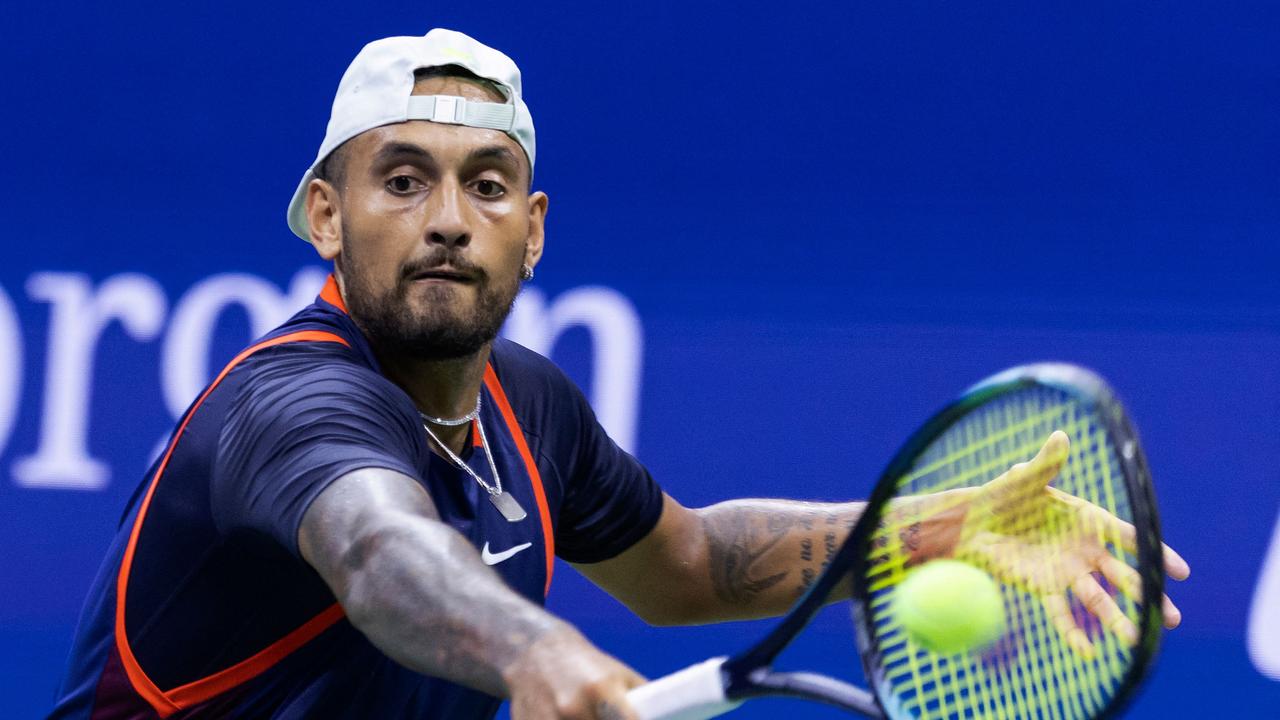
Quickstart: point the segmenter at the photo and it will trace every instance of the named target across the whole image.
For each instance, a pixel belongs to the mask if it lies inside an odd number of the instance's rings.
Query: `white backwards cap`
[[[365,46],[351,63],[339,83],[326,133],[316,158],[299,183],[288,209],[287,216],[290,229],[304,240],[310,240],[310,230],[305,211],[307,185],[315,178],[314,168],[342,143],[372,128],[413,120],[422,120],[504,131],[526,152],[532,172],[535,156],[535,135],[531,115],[521,96],[521,77],[519,69],[508,56],[459,32],[434,28],[422,37],[391,37],[372,42]],[[447,65],[459,66],[496,85],[506,98],[506,103],[483,102],[455,96],[412,96],[416,70]]]

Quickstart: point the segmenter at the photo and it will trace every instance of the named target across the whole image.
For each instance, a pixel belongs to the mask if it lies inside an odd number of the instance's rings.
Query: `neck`
[[[442,418],[455,418],[468,415],[475,407],[492,343],[488,343],[473,355],[462,358],[443,360],[424,360],[375,350],[384,375],[406,391],[419,411],[427,415]],[[467,423],[456,427],[433,425],[431,430],[456,453],[461,454],[469,428]]]

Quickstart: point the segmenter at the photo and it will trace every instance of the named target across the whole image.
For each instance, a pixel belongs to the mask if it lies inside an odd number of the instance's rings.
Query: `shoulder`
[[[544,429],[548,422],[571,420],[576,423],[583,408],[589,407],[580,389],[564,372],[549,359],[510,340],[499,338],[494,344],[491,355],[491,364],[500,385],[522,425],[533,425],[525,429]]]
[[[574,384],[557,365],[549,359],[513,341],[501,337],[495,340],[491,354],[491,363],[500,381],[530,391],[552,391],[576,388]]]
[[[367,364],[357,350],[341,342],[311,339],[260,346],[233,369],[230,378],[236,388],[234,404],[240,409],[271,415],[297,410],[302,405],[327,408],[332,412],[368,413],[375,405],[384,413],[414,417],[412,402],[402,390]]]

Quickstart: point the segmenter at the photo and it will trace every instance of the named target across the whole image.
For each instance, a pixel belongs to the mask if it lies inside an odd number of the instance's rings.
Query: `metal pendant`
[[[489,492],[489,500],[494,506],[503,516],[508,522],[517,522],[526,518],[527,514],[523,507],[518,502],[510,493],[503,491]]]

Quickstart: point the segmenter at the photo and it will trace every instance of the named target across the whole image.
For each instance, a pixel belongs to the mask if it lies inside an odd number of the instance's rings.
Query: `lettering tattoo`
[[[826,569],[839,549],[842,537],[837,531],[830,528],[843,526],[846,531],[854,523],[843,519],[838,514],[828,513],[823,522],[825,530],[822,537],[822,559],[816,561],[814,551],[814,538],[807,537],[800,540],[800,560],[802,564],[799,583],[794,589],[794,595],[798,597],[808,590],[816,580],[819,574]]]
[[[762,593],[778,584],[788,576],[788,570],[766,574],[762,567],[761,559],[781,541],[796,524],[798,520],[795,513],[781,512],[760,513],[747,509],[733,508],[705,515],[702,519],[704,530],[710,546],[710,571],[713,588],[717,596],[724,602],[735,605],[747,605]]]
[[[709,573],[715,595],[723,603],[734,606],[778,609],[807,591],[830,564],[863,510],[861,504],[832,505],[778,500],[746,500],[727,503],[703,511],[701,519],[709,547]]]
[[[816,579],[817,573],[810,567],[804,567],[801,572],[801,583],[797,590],[797,595],[802,594],[803,592],[808,590]]]

